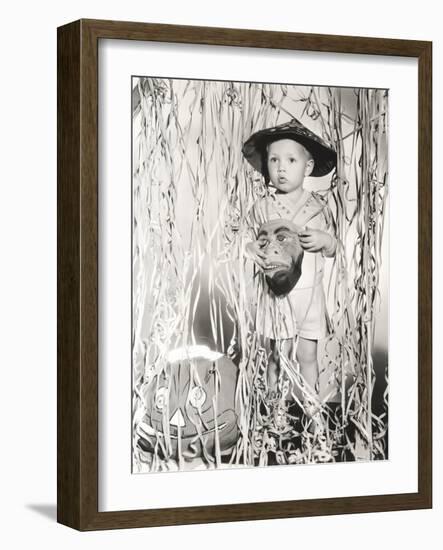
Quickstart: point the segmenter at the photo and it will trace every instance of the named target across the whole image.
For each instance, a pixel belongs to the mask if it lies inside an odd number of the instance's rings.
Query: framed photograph
[[[428,508],[432,507],[432,279],[432,174],[432,51],[431,42],[89,20],[81,20],[58,28],[58,522],[80,530],[90,530]]]

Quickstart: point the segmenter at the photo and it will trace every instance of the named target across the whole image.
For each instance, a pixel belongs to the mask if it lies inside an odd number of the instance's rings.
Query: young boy
[[[293,369],[294,343],[297,337],[296,356],[303,382],[303,397],[305,412],[311,422],[310,431],[317,429],[316,423],[320,423],[315,413],[315,402],[318,396],[318,380],[319,372],[317,356],[318,340],[325,337],[328,332],[326,301],[323,286],[323,277],[325,258],[334,256],[337,244],[328,207],[320,196],[303,188],[304,178],[310,176],[319,177],[327,174],[336,166],[336,152],[319,137],[295,119],[287,123],[255,133],[245,143],[242,150],[245,157],[253,167],[264,175],[266,184],[272,186],[271,193],[254,204],[251,214],[252,223],[257,239],[248,249],[259,268],[265,273],[264,294],[259,305],[262,315],[257,330],[271,341],[271,356],[268,366],[268,389],[271,396],[279,396],[278,383],[281,372]],[[286,275],[279,275],[279,266],[284,264],[281,257],[285,243],[296,239],[303,252],[301,259],[301,272],[288,283]],[[269,223],[273,220],[288,221],[282,227],[269,231]],[[286,287],[278,286],[279,279],[286,281]]]

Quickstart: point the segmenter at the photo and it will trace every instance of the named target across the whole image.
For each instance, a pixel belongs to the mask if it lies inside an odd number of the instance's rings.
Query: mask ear
[[[314,161],[313,159],[309,159],[306,164],[305,168],[305,172],[304,174],[305,176],[309,176],[312,172],[314,168]]]

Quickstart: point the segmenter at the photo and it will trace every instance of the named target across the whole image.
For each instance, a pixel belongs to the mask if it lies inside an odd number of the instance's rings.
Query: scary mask
[[[294,287],[298,281],[301,275],[301,265],[303,257],[303,250],[300,244],[298,236],[298,228],[291,221],[283,219],[279,219],[264,222],[259,229],[256,241],[249,245],[249,250],[255,262],[265,275],[269,286],[275,295],[281,295],[289,293]]]
[[[147,412],[143,424],[149,427],[138,441],[139,447],[148,452],[156,452],[163,458],[179,459],[179,455],[188,460],[197,457],[207,458],[210,462],[218,447],[221,455],[230,451],[238,438],[237,414],[235,403],[235,391],[237,376],[237,368],[232,361],[222,354],[214,352],[203,346],[192,346],[170,352],[166,367],[149,384],[145,395]]]

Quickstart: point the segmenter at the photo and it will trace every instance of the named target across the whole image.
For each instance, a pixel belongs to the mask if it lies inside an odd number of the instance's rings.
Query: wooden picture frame
[[[432,506],[432,266],[432,46],[431,42],[358,37],[321,35],[94,20],[80,20],[58,28],[58,370],[58,452],[57,456],[58,522],[80,530],[88,530],[250,520],[428,508]],[[205,506],[106,512],[98,512],[98,182],[98,43],[100,39],[149,41],[338,53],[412,57],[418,59],[418,137],[419,165],[418,223],[419,227],[418,272],[418,491],[413,493]]]

